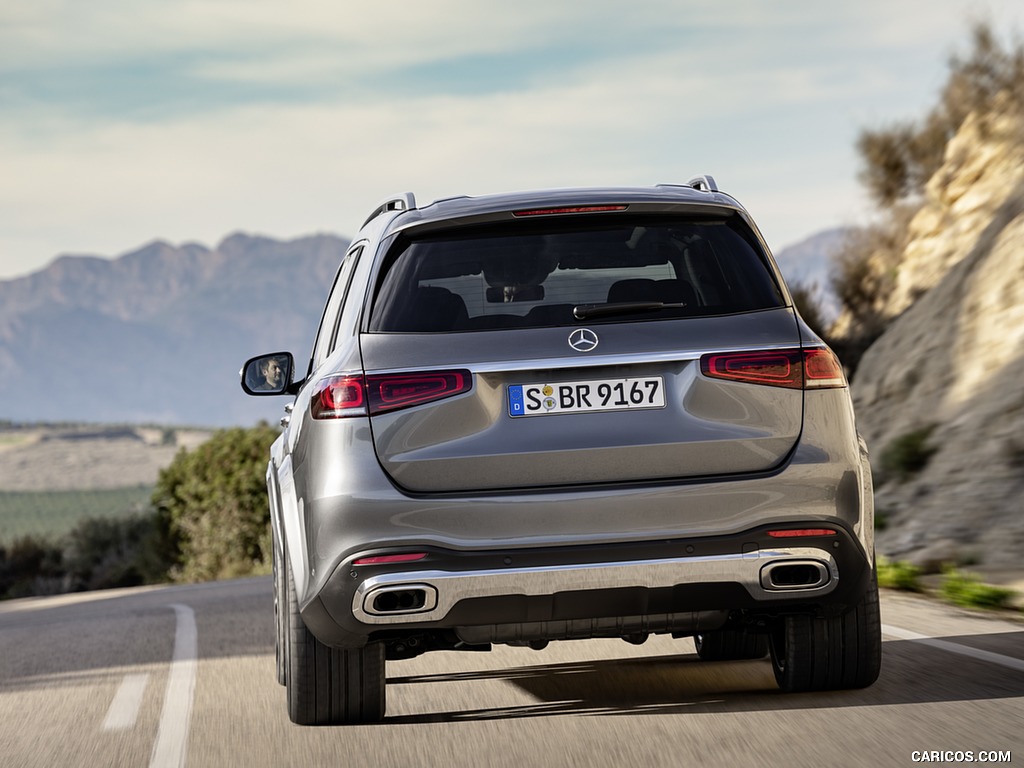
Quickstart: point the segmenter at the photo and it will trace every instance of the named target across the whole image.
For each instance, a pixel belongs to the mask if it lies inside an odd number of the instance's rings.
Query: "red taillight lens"
[[[800,350],[783,350],[779,351],[746,352],[704,355],[701,360],[701,369],[705,376],[723,379],[782,387],[799,388],[803,385]]]
[[[365,414],[364,382],[362,375],[338,375],[325,378],[319,382],[311,400],[311,411],[314,418],[323,419],[342,418]]]
[[[468,391],[472,388],[472,374],[466,370],[419,372],[403,374],[372,375],[367,377],[367,389],[370,413],[374,414],[404,408],[453,396]]]
[[[829,388],[846,386],[846,379],[841,365],[835,354],[828,348],[805,349],[804,361],[805,388]]]
[[[768,531],[768,536],[774,538],[789,538],[808,537],[831,536],[837,535],[836,531],[832,529],[790,529],[788,530],[776,530]]]
[[[369,414],[373,415],[447,398],[472,389],[472,374],[467,370],[444,371],[373,375],[365,377],[354,374],[330,376],[320,381],[311,400],[312,416],[317,419],[335,419]]]
[[[846,386],[846,380],[838,360],[828,348],[813,348],[724,353],[704,355],[701,359],[701,370],[704,375],[713,378],[787,388],[825,388]]]

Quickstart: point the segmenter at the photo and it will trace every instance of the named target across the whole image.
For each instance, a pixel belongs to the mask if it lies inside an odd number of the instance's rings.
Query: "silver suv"
[[[558,190],[440,200],[420,208],[411,193],[385,201],[371,213],[340,265],[308,363],[297,371],[293,354],[282,352],[251,359],[242,370],[242,388],[251,395],[292,395],[286,428],[272,449],[267,475],[274,544],[278,680],[286,686],[290,718],[303,725],[378,721],[385,713],[385,662],[436,650],[487,650],[496,642],[542,648],[551,640],[618,637],[638,644],[654,632],[694,638],[701,659],[771,658],[777,682],[787,692],[867,687],[879,673],[881,639],[874,566],[872,486],[865,445],[857,433],[847,383],[837,358],[801,319],[764,242],[744,208],[704,175],[683,186]]]

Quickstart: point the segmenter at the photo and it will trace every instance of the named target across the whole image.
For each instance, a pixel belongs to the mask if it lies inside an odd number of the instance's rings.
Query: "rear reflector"
[[[798,389],[827,388],[837,388],[847,386],[840,362],[828,348],[791,349],[735,352],[704,355],[701,359],[701,372],[708,377],[754,384]]]
[[[375,565],[401,563],[418,561],[426,558],[427,553],[404,553],[397,554],[374,556],[360,558],[354,561],[352,565]]]
[[[334,419],[383,413],[439,400],[469,391],[472,387],[472,374],[467,370],[442,371],[371,375],[366,377],[356,374],[329,376],[319,382],[311,400],[311,412],[314,419]]]
[[[517,211],[513,212],[513,216],[518,217],[556,215],[607,212],[627,210],[628,205],[592,205],[590,206],[577,206],[550,208],[536,209]]]
[[[819,536],[834,536],[838,533],[832,529],[793,529],[791,530],[776,530],[768,531],[768,536],[774,538],[818,537]]]

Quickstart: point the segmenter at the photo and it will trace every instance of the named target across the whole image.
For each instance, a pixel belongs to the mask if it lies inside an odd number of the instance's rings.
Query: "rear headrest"
[[[401,321],[393,330],[408,332],[428,332],[449,331],[462,326],[468,318],[468,314],[465,303],[461,297],[442,287],[427,286],[416,289],[402,314]]]
[[[696,294],[692,286],[688,281],[680,279],[659,280],[643,279],[628,279],[615,282],[609,289],[607,302],[611,303],[626,302],[647,302],[652,301],[668,303],[680,303],[691,305],[696,304]]]

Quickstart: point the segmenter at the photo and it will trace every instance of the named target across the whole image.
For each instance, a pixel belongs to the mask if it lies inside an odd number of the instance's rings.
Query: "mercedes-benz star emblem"
[[[574,349],[581,352],[588,352],[596,348],[599,342],[598,336],[591,329],[581,328],[573,331],[570,335],[568,341],[570,346]]]

